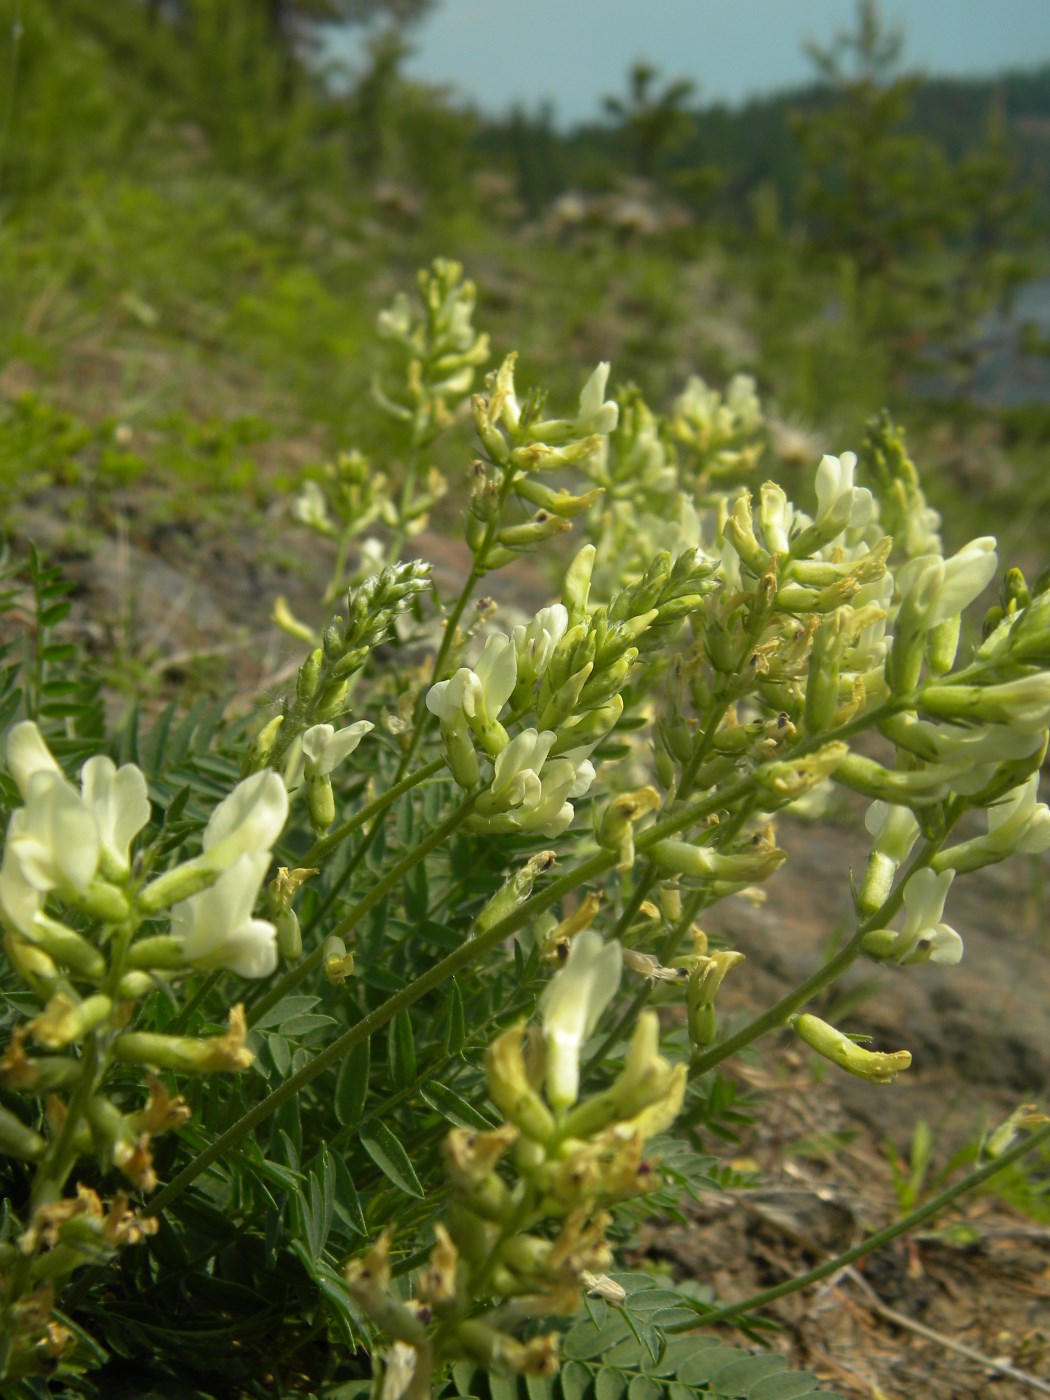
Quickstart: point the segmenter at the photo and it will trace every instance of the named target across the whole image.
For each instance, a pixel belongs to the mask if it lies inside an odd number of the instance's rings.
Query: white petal
[[[95,816],[103,844],[121,866],[127,868],[130,843],[147,823],[151,814],[144,775],[135,765],[124,765],[118,770],[108,757],[100,755],[87,760],[81,771],[82,799]]]
[[[511,638],[501,633],[494,633],[488,637],[481,655],[473,670],[482,687],[487,716],[494,721],[513,692],[517,679],[517,660],[515,648]]]
[[[215,809],[205,829],[202,841],[204,851],[211,853],[223,864],[229,865],[242,854],[271,849],[284,827],[288,809],[288,795],[282,779],[272,770],[263,770],[242,781]]]
[[[358,721],[336,732],[327,746],[319,767],[321,775],[330,773],[336,767],[357,748],[362,738],[375,727],[369,721]]]
[[[25,799],[31,777],[38,772],[62,773],[59,766],[44,741],[36,724],[27,720],[17,724],[9,731],[6,742],[6,761],[8,769]]]

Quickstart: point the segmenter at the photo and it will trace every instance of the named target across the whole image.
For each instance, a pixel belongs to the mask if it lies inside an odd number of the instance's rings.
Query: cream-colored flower
[[[245,977],[257,978],[267,976],[275,969],[277,961],[276,930],[273,922],[252,918],[252,912],[270,861],[269,851],[240,854],[211,887],[175,905],[172,911],[171,933],[180,941],[186,962],[203,969],[224,968]]]
[[[571,942],[568,961],[555,975],[539,1000],[543,1034],[547,1052],[546,1077],[547,1098],[554,1108],[566,1108],[577,1100],[579,1089],[579,1061],[583,1045],[593,1032],[600,1017],[618,990],[622,971],[622,947],[616,940],[606,944],[595,930],[586,928]]]

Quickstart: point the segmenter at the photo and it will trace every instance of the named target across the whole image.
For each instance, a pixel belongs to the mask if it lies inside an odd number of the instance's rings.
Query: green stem
[[[224,970],[218,969],[208,974],[190,999],[174,1019],[167,1029],[168,1034],[177,1035],[182,1034],[192,1015],[206,999],[224,975]]]
[[[305,867],[311,866],[324,857],[354,831],[372,817],[379,815],[403,794],[445,768],[445,759],[438,758],[407,775],[345,822],[315,842],[297,863]]]
[[[367,894],[360,899],[331,931],[331,936],[343,936],[395,887],[403,877],[459,827],[469,814],[472,804],[471,799],[467,799],[439,826],[417,846],[408,851]],[[255,1024],[260,1017],[303,981],[323,959],[325,944],[323,942],[294,967],[264,996],[251,1008],[250,1023]]]
[[[702,1312],[703,1306],[683,1297],[682,1302],[687,1306],[695,1308],[700,1315],[696,1321],[673,1324],[664,1329],[669,1333],[693,1330],[699,1322],[704,1326],[738,1317],[802,1289],[831,1275],[935,1216],[959,1197],[971,1191],[1050,1139],[1050,1126],[1044,1126],[1028,1138],[974,1171],[924,1205],[872,1235],[858,1245],[817,1267],[782,1284],[763,1291],[737,1303],[706,1312]]]

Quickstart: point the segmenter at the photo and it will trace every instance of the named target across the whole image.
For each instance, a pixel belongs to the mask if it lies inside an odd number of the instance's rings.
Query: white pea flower
[[[998,562],[994,537],[981,537],[972,541],[947,560],[933,554],[921,555],[911,559],[897,571],[897,584],[901,597],[901,614],[906,609],[913,615],[920,630],[927,630],[963,612],[983,591],[995,574]]]
[[[558,836],[570,826],[575,814],[569,798],[574,795],[583,795],[590,783],[581,781],[580,776],[567,758],[561,757],[548,763],[544,772],[541,788],[540,800],[522,823],[524,828],[542,835],[549,839]],[[593,776],[593,770],[588,763],[587,767]]]
[[[1039,774],[1035,772],[1025,783],[1015,788],[986,811],[987,834],[960,843],[938,854],[934,861],[936,869],[950,869],[957,872],[974,870],[1000,861],[1015,853],[1038,854],[1050,849],[1050,811],[1046,804],[1038,802]]]
[[[333,534],[333,528],[329,515],[326,497],[319,483],[312,479],[308,479],[304,483],[300,494],[293,504],[292,513],[299,522],[323,534]]]
[[[586,794],[595,775],[593,767],[587,759],[588,748],[580,748],[553,759],[547,758],[557,736],[553,732],[528,729],[514,738],[495,759],[493,780],[489,790],[480,797],[467,825],[472,829],[490,833],[531,832],[550,838],[560,834],[571,824],[575,812],[569,799]]]
[[[544,674],[558,644],[568,628],[568,613],[563,604],[557,603],[539,611],[530,623],[517,626],[513,629],[512,638],[517,660],[517,682],[531,682]]]
[[[554,732],[526,729],[512,740],[495,759],[493,779],[489,791],[489,800],[495,810],[522,807],[535,810],[542,796],[542,785],[539,775],[557,736]]]
[[[482,653],[473,669],[481,684],[486,709],[491,719],[496,719],[512,693],[517,680],[517,663],[515,647],[511,638],[501,633],[493,633],[486,640]]]
[[[1041,735],[1050,725],[1050,672],[1037,672],[1008,682],[985,686],[956,683],[927,685],[921,693],[920,708],[940,719],[957,720],[984,725],[987,734],[1010,733],[1031,752],[1039,745]]]
[[[35,907],[42,905],[42,897],[52,890],[73,893],[83,893],[97,872],[100,853],[100,839],[97,821],[91,810],[61,774],[39,770],[28,779],[25,806],[12,814],[6,835],[1,898],[13,922],[25,933],[24,923],[32,900],[25,887],[33,888],[41,897]]]
[[[588,379],[580,394],[577,427],[582,433],[605,435],[610,433],[618,426],[619,408],[615,400],[604,400],[610,369],[609,361],[599,363]]]
[[[81,771],[82,797],[86,806],[93,814],[98,826],[103,863],[120,879],[127,876],[130,866],[130,844],[150,819],[150,808],[145,779],[140,769],[131,763],[118,768],[108,757],[100,755],[87,760]]]
[[[252,911],[270,862],[270,854],[268,850],[239,855],[211,887],[175,905],[171,912],[171,933],[181,943],[183,956],[187,962],[201,969],[226,969],[245,977],[260,978],[273,972],[277,963],[276,929],[273,922],[252,918]]]
[[[920,832],[919,824],[910,808],[876,800],[869,807],[865,815],[865,827],[873,839],[873,850],[888,859],[896,867],[902,865],[909,855]]]
[[[988,844],[1002,852],[1036,854],[1050,848],[1050,810],[1045,803],[1038,803],[1039,773],[1033,773],[1026,783],[1014,789],[987,811]]]
[[[755,378],[749,374],[739,373],[734,375],[727,386],[726,395],[726,405],[735,418],[736,431],[745,433],[756,432],[762,425],[762,412]]]
[[[375,728],[371,722],[358,721],[337,731],[331,724],[320,724],[307,729],[302,736],[302,750],[305,760],[307,777],[328,775],[357,748],[363,736]]]
[[[380,338],[403,340],[409,337],[413,321],[411,304],[407,295],[403,292],[397,292],[389,308],[384,309],[379,312],[376,319],[376,328]]]
[[[837,457],[825,454],[818,465],[816,477],[817,509],[815,524],[819,528],[839,534],[847,528],[866,525],[873,518],[874,505],[870,490],[852,485],[857,459],[854,453],[846,452]]]
[[[924,867],[910,877],[904,887],[905,922],[902,931],[898,934],[892,955],[898,961],[908,963],[931,961],[946,964],[957,964],[964,954],[962,940],[956,931],[942,921],[943,910],[948,891],[954,877],[954,870],[938,872]]]
[[[24,871],[9,827],[0,868],[0,913],[5,921],[26,937],[32,937],[34,920],[43,907],[44,893],[28,879]]]
[[[600,1017],[618,990],[622,971],[622,948],[618,941],[604,942],[596,931],[587,928],[571,941],[567,962],[555,975],[540,998],[542,1029],[547,1052],[546,1073],[547,1098],[554,1108],[566,1108],[577,1100],[579,1089],[579,1061],[583,1045],[592,1034]]]
[[[203,850],[211,867],[225,869],[244,854],[269,853],[284,827],[288,810],[288,796],[282,777],[267,768],[240,782],[212,813],[202,837]]]
[[[517,664],[515,647],[511,638],[501,633],[493,633],[487,639],[482,654],[473,668],[460,668],[450,679],[438,682],[429,689],[426,702],[428,710],[438,718],[443,728],[453,728],[460,724],[463,717],[477,722],[477,726],[483,728],[495,722],[514,689],[517,678]]]
[[[790,551],[790,534],[795,512],[783,488],[773,482],[766,482],[760,487],[758,518],[767,550],[773,555],[787,555]]]

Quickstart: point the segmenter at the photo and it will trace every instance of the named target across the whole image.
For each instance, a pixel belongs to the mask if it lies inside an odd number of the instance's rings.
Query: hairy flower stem
[[[961,1196],[973,1190],[1029,1153],[1050,1140],[1050,1126],[1044,1126],[1027,1138],[972,1172],[930,1201],[843,1253],[805,1273],[734,1304],[704,1312],[704,1305],[691,1300],[684,1300],[687,1306],[695,1308],[699,1315],[695,1321],[670,1324],[665,1330],[668,1334],[692,1330],[698,1325],[710,1325],[739,1317],[778,1299],[799,1291],[833,1274],[934,1217]]]

